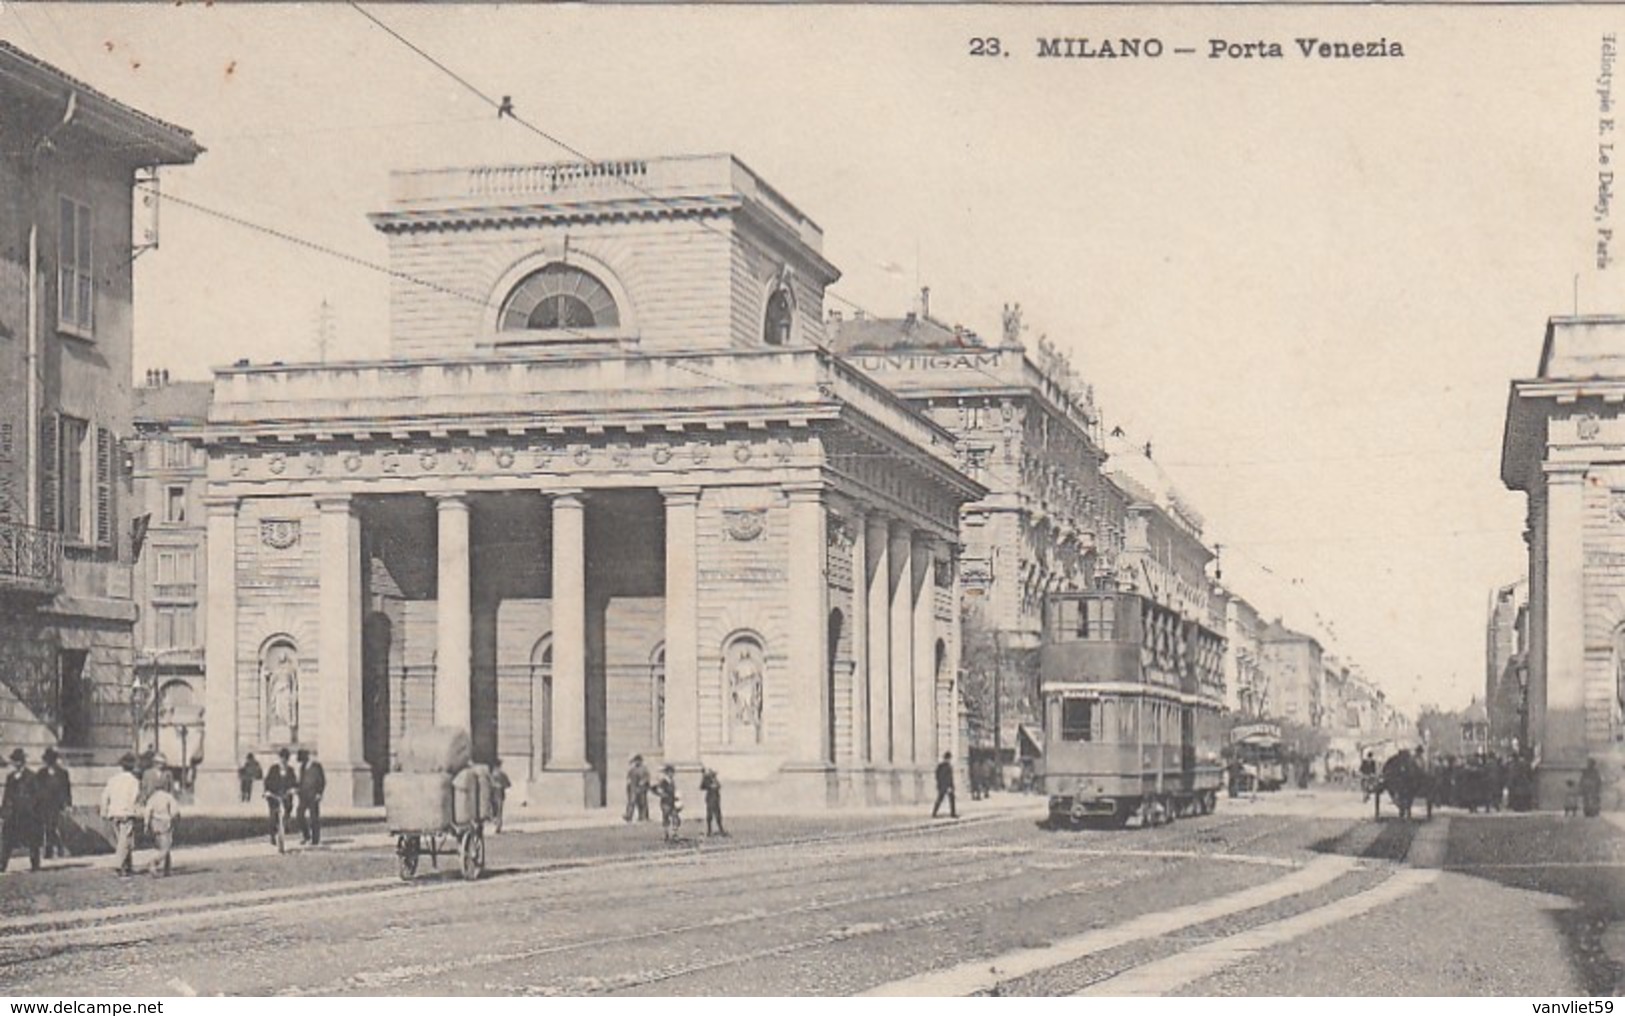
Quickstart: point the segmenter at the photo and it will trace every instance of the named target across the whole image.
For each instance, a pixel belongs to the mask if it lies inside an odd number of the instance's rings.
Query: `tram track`
[[[630,991],[671,980],[882,934],[892,934],[1011,909],[1029,908],[1065,897],[1107,891],[1166,870],[1169,864],[1186,864],[1214,855],[1165,849],[1143,858],[1131,849],[1122,859],[1160,862],[1153,866],[1138,865],[1126,874],[1074,880],[1063,874],[1102,860],[1102,852],[1059,849],[1035,843],[1019,854],[1060,854],[1076,861],[1059,872],[1011,868],[964,877],[941,879],[888,891],[856,893],[785,908],[760,907],[746,912],[734,912],[684,924],[581,939],[556,940],[527,947],[424,964],[407,964],[381,971],[372,971],[313,989],[312,994],[334,994],[349,991],[383,991],[405,983],[452,976],[492,966],[512,965],[577,952],[599,954],[610,948],[698,933],[716,932],[753,923],[819,915],[854,907],[938,895],[1025,877],[1041,876],[1062,883],[1034,892],[988,898],[950,906],[911,911],[907,916],[876,922],[860,921],[794,940],[696,962],[637,971],[606,978],[572,978],[516,987],[514,993],[535,995],[596,994]],[[850,872],[833,879],[820,880],[820,884],[849,881]],[[1262,833],[1269,836],[1281,830],[1273,825]]]
[[[680,854],[639,852],[557,859],[504,866],[497,878],[468,885],[457,879],[409,882],[390,877],[252,891],[64,912],[46,912],[0,919],[0,958],[15,944],[43,942],[65,945],[110,943],[89,940],[136,929],[154,931],[173,926],[192,928],[216,918],[245,919],[320,900],[385,897],[406,899],[426,894],[491,886],[504,887],[591,870],[602,871],[659,863],[664,868],[699,866],[709,858],[734,854],[752,855],[787,848],[923,838],[1021,818],[1009,815],[991,815],[962,820],[954,825],[917,823],[904,826],[793,837],[767,842],[716,846]]]

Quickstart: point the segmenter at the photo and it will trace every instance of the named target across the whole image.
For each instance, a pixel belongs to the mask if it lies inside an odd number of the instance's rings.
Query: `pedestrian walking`
[[[49,747],[43,754],[44,765],[36,774],[41,794],[41,818],[45,859],[66,858],[69,854],[64,841],[63,829],[66,813],[72,806],[71,775],[61,763],[58,753]]]
[[[28,851],[31,871],[39,871],[41,864],[42,827],[40,822],[41,806],[37,776],[26,767],[26,751],[17,747],[10,753],[11,770],[7,773],[0,795],[0,872],[4,872],[14,851],[22,847]]]
[[[143,806],[152,793],[168,782],[167,758],[160,752],[150,751],[142,756],[139,778],[139,792],[138,803]]]
[[[314,846],[320,845],[320,803],[325,790],[325,772],[320,762],[312,758],[312,753],[307,749],[301,749],[297,756],[299,767],[297,780],[298,802],[297,818],[301,833],[301,842]]]
[[[651,785],[651,775],[641,754],[636,754],[630,759],[626,777],[626,804],[623,820],[630,823],[635,816],[639,821],[649,821],[649,796]]]
[[[1596,817],[1600,814],[1602,789],[1602,780],[1600,771],[1595,758],[1589,758],[1580,778],[1579,787],[1581,801],[1585,817]]]
[[[945,752],[941,761],[936,768],[937,797],[932,812],[932,818],[939,817],[940,808],[944,800],[948,802],[950,809],[950,817],[957,818],[954,784],[954,775],[950,752]]]
[[[134,831],[140,808],[138,803],[140,784],[135,772],[137,760],[133,754],[127,752],[120,760],[121,770],[108,781],[102,795],[100,812],[103,819],[113,825],[115,850],[114,863],[117,874],[124,876],[133,874]]]
[[[705,797],[706,811],[707,835],[712,835],[713,821],[716,834],[724,837],[728,836],[723,824],[720,781],[714,769],[706,768],[702,773],[700,788]]]
[[[492,818],[495,832],[502,832],[506,793],[513,783],[502,767],[502,762],[500,758],[495,758],[492,763],[491,781],[492,785]]]
[[[250,801],[254,784],[263,778],[264,773],[253,753],[248,753],[243,764],[238,771],[240,786],[241,800],[244,804]]]
[[[263,792],[267,802],[270,842],[276,846],[280,811],[281,821],[285,826],[292,812],[292,797],[298,786],[298,779],[289,762],[291,752],[285,747],[278,751],[278,759],[265,774]]]
[[[171,859],[175,830],[180,814],[179,804],[170,789],[170,781],[166,779],[156,787],[148,799],[144,810],[146,829],[153,839],[156,853],[149,866],[149,873],[156,877],[167,877],[171,871]]]
[[[675,779],[675,767],[669,763],[663,766],[661,778],[654,784],[653,789],[660,804],[664,840],[669,842],[677,840],[681,822],[681,802]]]

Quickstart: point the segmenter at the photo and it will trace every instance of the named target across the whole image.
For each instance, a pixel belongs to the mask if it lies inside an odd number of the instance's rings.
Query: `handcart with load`
[[[384,786],[386,818],[391,835],[395,837],[400,876],[404,881],[414,878],[421,856],[426,852],[437,869],[439,856],[457,856],[464,879],[477,880],[485,868],[484,822],[493,817],[491,776],[488,766],[472,763],[470,735],[459,727],[435,727],[407,734],[402,741],[398,770],[385,775]]]

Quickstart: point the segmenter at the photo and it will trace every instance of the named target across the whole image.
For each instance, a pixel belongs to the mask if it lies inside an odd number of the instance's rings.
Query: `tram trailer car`
[[[1045,737],[1041,773],[1052,825],[1075,825],[1091,821],[1121,827],[1135,819],[1145,826],[1214,810],[1222,780],[1220,713],[1223,704],[1223,639],[1213,631],[1137,594],[1113,591],[1052,594],[1046,602],[1040,672]]]

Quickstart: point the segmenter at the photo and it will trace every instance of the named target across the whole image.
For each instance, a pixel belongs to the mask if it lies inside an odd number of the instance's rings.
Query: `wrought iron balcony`
[[[0,521],[0,591],[21,591],[45,594],[55,593],[61,588],[63,555],[61,534],[21,524]]]

